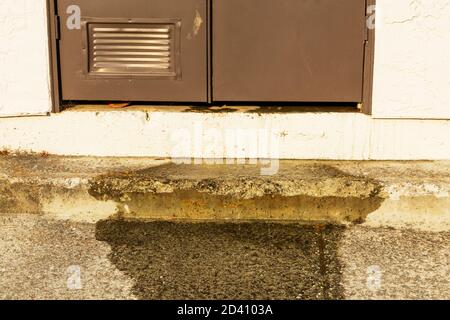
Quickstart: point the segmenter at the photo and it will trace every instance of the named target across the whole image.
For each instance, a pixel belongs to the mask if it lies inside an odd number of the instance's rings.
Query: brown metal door
[[[362,101],[365,28],[365,0],[214,0],[213,5],[213,97],[214,101],[277,101],[358,102]]]
[[[63,100],[111,100],[134,101],[170,101],[207,102],[207,30],[208,12],[207,0],[57,0],[57,8],[60,19],[60,38],[59,42],[60,56],[61,84]],[[80,22],[77,26],[77,14],[81,16]]]

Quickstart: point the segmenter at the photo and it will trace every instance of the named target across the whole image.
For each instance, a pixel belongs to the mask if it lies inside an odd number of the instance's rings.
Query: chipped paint
[[[198,34],[202,26],[204,21],[199,11],[196,8],[196,12],[195,17],[193,23],[192,31],[188,34],[188,38],[189,40],[195,38]]]

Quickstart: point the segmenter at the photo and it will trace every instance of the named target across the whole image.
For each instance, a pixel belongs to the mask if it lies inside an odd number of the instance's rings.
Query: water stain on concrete
[[[6,180],[0,180],[0,206],[1,212],[14,213],[21,213],[25,212],[30,213],[40,213],[42,208],[40,199],[45,196],[42,189],[36,186],[29,185],[22,183],[12,183]]]
[[[344,229],[339,227],[318,227],[295,224],[253,223],[195,223],[151,222],[116,220],[104,220],[96,224],[96,238],[101,241],[105,241],[111,246],[110,261],[120,270],[134,280],[133,294],[141,299],[343,299],[343,290],[341,286],[341,268],[337,255],[338,244]]]
[[[279,114],[302,113],[318,113],[322,112],[324,113],[329,112],[340,113],[344,113],[355,112],[356,107],[351,105],[344,104],[340,105],[327,105],[319,106],[309,105],[300,106],[293,104],[295,105],[277,106],[259,106],[255,108],[250,108],[244,112],[250,113],[263,114]]]
[[[344,113],[355,112],[356,106],[349,104],[335,104],[301,105],[293,103],[295,104],[286,104],[282,106],[272,105],[265,105],[243,104],[215,105],[195,106],[191,106],[182,111],[184,112],[205,113],[245,113],[262,115],[263,114],[287,114],[294,113],[329,112]]]
[[[364,221],[368,214],[378,209],[384,200],[381,184],[373,179],[362,176],[353,176],[330,165],[322,163],[297,164],[281,163],[280,171],[276,176],[265,177],[260,175],[260,167],[256,165],[206,165],[182,165],[171,163],[134,166],[118,166],[109,172],[99,175],[94,171],[82,171],[79,158],[65,161],[50,157],[43,159],[29,156],[11,159],[5,162],[6,179],[0,179],[0,207],[4,212],[55,213],[64,216],[67,212],[88,202],[93,204],[99,201],[98,208],[103,208],[106,204],[109,212],[117,212],[122,218],[217,220],[225,219],[295,221],[343,223]],[[72,172],[76,173],[75,179]]]
[[[182,112],[189,113],[230,113],[237,112],[240,110],[237,108],[230,107],[224,106],[197,106],[193,107],[189,107]]]

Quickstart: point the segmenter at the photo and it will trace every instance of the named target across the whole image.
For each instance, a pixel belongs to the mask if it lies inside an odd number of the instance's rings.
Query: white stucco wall
[[[51,101],[50,97],[48,51],[47,33],[46,12],[45,0],[0,0],[0,116],[11,115],[44,114],[51,110]]]
[[[450,0],[377,0],[377,17],[373,107],[373,116],[381,118],[427,118],[450,119]]]

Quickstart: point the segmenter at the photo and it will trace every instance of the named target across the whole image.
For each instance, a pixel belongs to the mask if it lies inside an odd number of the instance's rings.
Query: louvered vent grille
[[[113,24],[99,23],[89,23],[87,29],[88,47],[88,73],[91,75],[109,76],[107,75],[128,76],[177,76],[177,71],[176,24],[171,24],[151,23],[145,24],[117,23]]]

